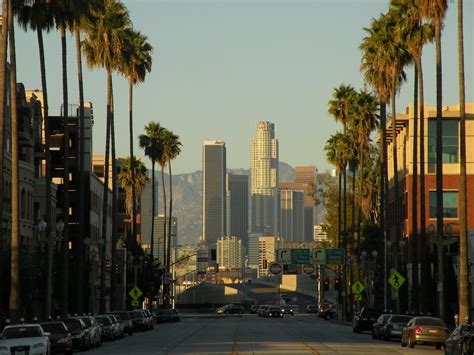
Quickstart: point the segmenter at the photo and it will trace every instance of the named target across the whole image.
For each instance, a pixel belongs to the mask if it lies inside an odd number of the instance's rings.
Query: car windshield
[[[381,311],[374,309],[365,309],[362,311],[362,315],[368,317],[376,317],[380,316],[381,312]]]
[[[144,314],[141,312],[132,312],[131,315],[132,319],[140,319],[144,318]]]
[[[118,316],[121,320],[129,320],[130,318],[130,317],[127,312],[114,312],[114,315]]]
[[[418,326],[420,325],[431,326],[446,327],[445,323],[441,320],[437,318],[417,318],[415,322],[415,325]]]
[[[48,332],[52,334],[65,334],[66,332],[66,330],[63,324],[58,322],[56,323],[42,323],[41,326],[45,332]]]
[[[42,333],[39,327],[37,326],[31,326],[27,327],[17,327],[7,328],[3,330],[2,337],[4,339],[28,338],[33,337],[41,337]]]
[[[81,328],[80,321],[78,320],[71,319],[67,319],[63,321],[70,330],[75,331],[81,330]]]
[[[277,310],[277,311],[281,309],[275,306],[271,306],[273,307],[268,307],[270,308],[268,309],[272,311]]]
[[[104,326],[110,326],[112,324],[110,319],[108,318],[110,317],[97,317],[96,319],[99,324],[99,325]]]
[[[409,322],[412,318],[413,317],[405,316],[392,316],[392,318],[390,320],[391,323],[396,323],[405,324]]]

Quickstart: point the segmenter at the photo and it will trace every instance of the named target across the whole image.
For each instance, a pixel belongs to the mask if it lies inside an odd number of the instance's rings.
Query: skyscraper
[[[154,237],[153,254],[155,259],[159,259],[157,261],[163,265],[165,264],[165,252],[167,245],[167,239],[164,235],[164,214],[160,214],[154,217],[155,222],[154,227]],[[176,217],[172,217],[171,226],[171,259],[173,256],[173,250],[177,245],[177,239],[178,227],[177,222],[178,222]],[[166,223],[168,224],[168,215]]]
[[[242,243],[241,239],[234,236],[225,236],[219,238],[217,242],[217,260],[219,267],[223,267],[224,269],[228,269],[233,270],[242,268]]]
[[[207,243],[210,250],[210,261],[216,261],[216,242],[219,237],[226,235],[226,149],[224,141],[215,141],[204,141],[203,148],[203,161],[202,199],[203,203],[202,212],[202,232],[203,240]]]
[[[304,232],[305,228],[304,221],[304,192],[296,190],[284,189],[280,191],[281,199],[280,226],[280,236],[289,241],[304,241]]]
[[[260,232],[267,235],[276,235],[278,231],[279,198],[278,187],[279,178],[278,171],[279,156],[278,147],[278,141],[275,137],[274,124],[269,122],[257,122],[256,135],[252,141],[251,156],[251,190],[252,212],[252,232]]]
[[[248,193],[249,195],[248,184],[249,179],[247,175],[238,175],[228,174],[226,180],[227,202],[227,235],[235,236],[240,239],[245,250],[247,249],[248,245]]]

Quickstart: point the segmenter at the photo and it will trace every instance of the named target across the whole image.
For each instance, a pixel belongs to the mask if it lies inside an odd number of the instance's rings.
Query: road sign
[[[338,249],[325,249],[326,254],[325,252],[326,264],[329,265],[339,265],[344,264],[345,258],[345,253],[344,249],[340,248]]]
[[[353,284],[351,289],[354,294],[359,295],[365,290],[365,286],[359,281],[357,281],[357,282]]]
[[[143,293],[138,287],[134,287],[133,289],[129,291],[129,294],[133,300],[138,300],[141,296]]]
[[[282,271],[282,266],[280,264],[276,263],[271,263],[269,267],[270,273],[274,274],[272,275],[277,275],[281,273]]]
[[[308,264],[310,261],[310,249],[291,249],[291,264],[297,264],[301,265]]]
[[[362,301],[362,295],[360,294],[355,294],[354,296],[354,300],[357,301]]]
[[[291,264],[291,249],[279,249],[278,252],[278,262],[283,265],[286,265]]]
[[[315,270],[316,270],[314,265],[312,264],[307,264],[303,266],[303,272],[308,275],[314,274]]]
[[[137,300],[132,300],[131,303],[131,305],[135,307],[139,305],[139,301]]]
[[[311,250],[311,262],[316,265],[325,265],[326,263],[326,254],[324,249],[315,249]]]
[[[394,288],[398,290],[405,282],[406,280],[398,271],[394,271],[390,276],[388,280],[388,283]]]

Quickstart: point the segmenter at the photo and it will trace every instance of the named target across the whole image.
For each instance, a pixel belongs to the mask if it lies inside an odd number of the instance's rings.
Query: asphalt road
[[[274,319],[260,318],[254,315],[246,315],[239,317],[226,316],[220,317],[202,315],[183,318],[181,322],[168,324],[157,324],[152,331],[135,334],[122,340],[106,343],[101,348],[90,351],[86,354],[108,354],[113,355],[128,354],[254,354],[385,354],[443,354],[443,350],[435,350],[433,346],[417,345],[415,349],[402,348],[398,341],[389,342],[373,340],[370,333],[354,334],[350,326],[320,319],[313,315],[286,316],[282,319]]]

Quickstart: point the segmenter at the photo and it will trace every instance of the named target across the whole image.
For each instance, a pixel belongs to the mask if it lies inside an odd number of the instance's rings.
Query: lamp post
[[[90,290],[91,288],[91,275],[90,254],[90,248],[91,240],[87,235],[83,240],[83,241],[85,248],[86,271],[86,280],[85,285],[86,289],[85,292],[87,296],[87,300],[86,309],[87,312],[90,312],[90,306],[92,303],[92,299]]]
[[[62,235],[65,225],[63,221],[61,220],[60,220],[56,222],[56,226],[57,238],[58,240],[62,240],[63,235]],[[67,304],[62,304],[61,307],[63,311],[61,312],[64,314],[68,313],[67,312]],[[51,249],[51,268],[52,266],[52,247]],[[62,285],[63,288],[67,288],[68,286],[69,285]],[[48,278],[50,281],[52,277],[48,277]],[[51,287],[50,289],[50,293],[52,291]],[[51,297],[48,297],[48,301],[50,298]],[[47,313],[48,316],[51,314]]]
[[[45,314],[46,319],[51,315],[51,306],[52,284],[52,255],[51,238],[45,238],[47,256],[46,273],[47,277],[46,278],[46,293]],[[47,227],[47,224],[42,218],[38,221],[37,226],[40,236],[45,232]]]

